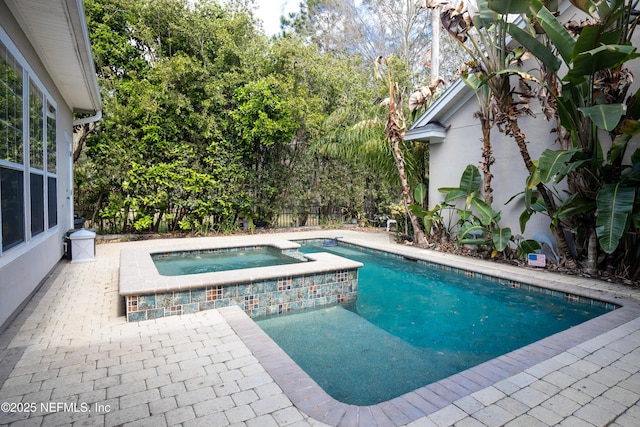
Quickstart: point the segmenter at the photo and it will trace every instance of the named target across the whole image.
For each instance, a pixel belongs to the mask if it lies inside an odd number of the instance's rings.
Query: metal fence
[[[254,220],[255,228],[287,228],[349,224],[357,222],[353,215],[348,209],[338,207],[330,208],[317,205],[293,206],[286,207],[269,222],[262,220]],[[136,212],[132,210],[120,212],[112,218],[103,218],[99,215],[95,215],[95,220],[91,220],[94,215],[92,208],[76,208],[76,214],[83,219],[84,227],[95,229],[99,234],[116,234],[133,232],[132,227],[136,217]],[[202,232],[219,231],[220,226],[214,217],[203,219],[200,230],[191,230]],[[372,212],[366,214],[368,225],[377,225],[376,214]],[[169,231],[169,226],[166,221],[160,221],[158,230],[161,234]],[[236,224],[231,223],[231,227],[244,228],[247,224],[239,217]]]
[[[352,221],[351,217],[344,208],[335,208],[329,209],[316,206],[296,207],[287,207],[283,209],[281,213],[277,215],[271,226],[275,228],[285,228],[311,226],[320,226],[326,224],[340,224]]]

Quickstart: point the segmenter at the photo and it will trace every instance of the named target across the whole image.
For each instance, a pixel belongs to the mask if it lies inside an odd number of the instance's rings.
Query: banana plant
[[[456,209],[460,219],[460,226],[456,238],[457,245],[471,245],[486,246],[490,248],[492,257],[496,256],[499,252],[503,252],[507,249],[512,238],[511,228],[505,227],[500,227],[501,213],[495,210],[481,198],[482,177],[477,167],[473,165],[468,165],[463,173],[458,187],[449,187],[437,189],[445,195],[444,205],[453,205],[458,201],[464,199],[464,208]]]
[[[637,150],[629,156],[627,152],[631,138],[640,132],[640,91],[625,100],[632,81],[631,74],[623,65],[640,56],[630,41],[639,16],[632,13],[634,7],[631,1],[570,0],[573,5],[591,17],[591,21],[584,25],[577,25],[574,32],[567,28],[539,0],[489,0],[489,7],[499,13],[518,13],[527,15],[529,24],[523,28],[511,23],[508,30],[510,35],[533,54],[544,68],[554,74],[561,87],[560,92],[547,87],[549,93],[554,96],[557,116],[572,148],[567,150],[545,151],[530,176],[530,182],[545,182],[566,180],[570,194],[553,214],[553,221],[571,220],[574,228],[583,234],[589,243],[596,238],[602,251],[610,255],[617,249],[626,232],[631,228],[638,230],[640,212],[639,208],[638,177],[640,154]],[[600,138],[605,133],[612,138],[611,148],[607,153]],[[588,252],[588,270],[595,270],[596,255]],[[527,211],[534,211],[531,204]],[[588,249],[597,245],[587,244]],[[540,40],[540,32],[546,37]]]
[[[439,2],[440,6],[445,3],[442,22],[448,32],[465,47],[473,60],[467,64],[468,68],[462,75],[462,80],[476,92],[481,109],[476,115],[481,121],[483,136],[483,146],[481,167],[484,174],[485,183],[484,194],[486,203],[492,204],[491,165],[495,162],[490,142],[491,128],[495,125],[499,131],[513,140],[517,146],[526,169],[531,172],[534,168],[534,163],[529,152],[529,145],[525,134],[519,124],[519,118],[534,114],[529,107],[529,100],[535,97],[535,93],[530,89],[530,83],[538,79],[520,67],[524,60],[526,51],[525,46],[513,46],[507,32],[514,27],[508,6],[514,5],[521,10],[526,2],[509,2],[499,10],[491,10],[491,0],[475,0],[473,9],[470,2]],[[563,223],[553,229],[566,266],[571,267],[575,266],[565,234]],[[552,213],[555,209],[555,203],[549,189],[541,184],[537,190],[547,209]],[[515,76],[519,79],[519,85],[512,85]],[[558,3],[551,0],[544,0],[544,4]]]

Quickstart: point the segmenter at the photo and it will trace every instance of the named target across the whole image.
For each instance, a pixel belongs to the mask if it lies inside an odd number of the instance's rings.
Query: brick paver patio
[[[577,327],[571,342],[545,346],[547,354],[521,353],[486,363],[483,367],[379,405],[360,407],[345,405],[328,398],[289,362],[273,363],[283,358],[278,347],[261,335],[258,327],[237,307],[133,323],[125,322],[122,300],[118,294],[119,255],[122,248],[132,245],[154,245],[154,241],[98,244],[96,262],[75,264],[62,261],[23,311],[0,336],[0,425],[20,426],[93,425],[317,426],[321,425],[502,426],[640,426],[640,310],[634,307],[610,313],[608,322],[599,322],[603,329]],[[283,234],[279,237],[340,236],[380,246],[396,247],[387,234],[320,230],[295,234]],[[565,279],[594,292],[603,287],[621,297],[640,300],[640,291],[582,278]],[[223,238],[228,239],[257,239],[254,235]],[[527,270],[524,274],[537,274],[546,280],[548,275]],[[434,253],[434,259],[453,257]],[[400,247],[404,252],[416,249]]]

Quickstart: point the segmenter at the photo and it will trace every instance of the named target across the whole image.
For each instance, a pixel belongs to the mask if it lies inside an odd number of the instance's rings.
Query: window
[[[0,216],[1,238],[0,257],[5,252],[56,226],[58,221],[57,206],[56,116],[56,109],[26,63],[15,50],[3,42],[8,40],[0,30],[0,105]]]
[[[55,108],[51,103],[47,103],[47,189],[48,199],[47,203],[48,211],[48,226],[51,228],[57,225],[57,179],[56,146],[56,112]]]
[[[15,58],[1,42],[0,44],[0,103],[2,103],[0,121],[0,215],[2,219],[2,252],[13,247],[25,240],[24,184],[23,147],[23,70]]]
[[[31,226],[32,237],[44,231],[44,182],[41,174],[31,173],[30,178]]]
[[[31,237],[44,232],[44,141],[43,94],[32,80],[29,80],[29,160],[30,182],[30,201],[31,223]]]
[[[22,68],[11,54],[1,42],[0,44],[0,102],[2,105],[0,120],[0,160],[19,164],[23,164],[23,116],[22,110],[23,106],[23,95]]]
[[[0,170],[0,191],[2,195],[1,200],[2,226],[2,250],[5,251],[21,243],[25,240],[24,225],[24,180],[22,171],[1,167]]]
[[[47,192],[48,200],[48,213],[49,229],[57,225],[57,179],[54,177],[48,177],[47,181],[47,185],[48,193]]]

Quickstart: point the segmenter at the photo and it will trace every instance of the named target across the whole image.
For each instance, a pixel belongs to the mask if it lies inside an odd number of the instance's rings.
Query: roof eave
[[[4,0],[44,65],[67,104],[74,112],[92,114],[102,110],[102,104],[91,49],[83,4],[82,0],[55,0],[51,1],[31,0]]]
[[[438,123],[429,123],[428,125],[424,126],[414,129],[413,128],[407,131],[404,138],[405,141],[416,141],[432,143],[441,143],[445,141],[446,137],[446,128]]]

